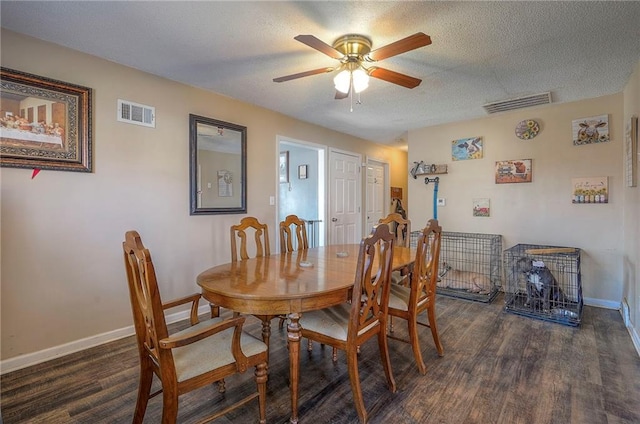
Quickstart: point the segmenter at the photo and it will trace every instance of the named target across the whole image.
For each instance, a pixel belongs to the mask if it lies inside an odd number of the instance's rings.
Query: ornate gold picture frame
[[[0,165],[7,167],[84,172],[92,172],[92,126],[91,122],[92,92],[89,88],[2,67],[0,71]]]

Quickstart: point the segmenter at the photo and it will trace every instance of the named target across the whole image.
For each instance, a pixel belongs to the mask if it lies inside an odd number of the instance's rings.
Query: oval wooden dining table
[[[204,298],[214,304],[240,313],[255,315],[263,321],[262,335],[265,343],[269,344],[270,330],[270,322],[273,317],[284,314],[288,315],[287,335],[289,346],[290,372],[291,414],[290,423],[298,423],[298,387],[299,375],[300,327],[299,320],[302,313],[335,305],[347,301],[350,290],[353,286],[360,244],[348,244],[317,247],[304,250],[249,259],[215,266],[197,275],[197,284],[201,287]],[[393,269],[400,269],[410,265],[414,260],[414,249],[396,246],[394,250]]]

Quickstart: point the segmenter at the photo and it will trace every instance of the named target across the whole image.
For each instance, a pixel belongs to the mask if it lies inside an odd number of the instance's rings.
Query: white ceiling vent
[[[123,122],[155,128],[155,108],[153,107],[140,104],[124,100],[118,99],[117,108],[117,121]]]
[[[488,114],[507,111],[551,103],[551,93],[549,92],[538,94],[490,103],[483,105]]]

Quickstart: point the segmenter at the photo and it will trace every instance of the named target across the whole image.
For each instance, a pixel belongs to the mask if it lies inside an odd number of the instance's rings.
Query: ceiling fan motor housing
[[[368,54],[371,50],[371,40],[361,35],[354,34],[350,34],[339,38],[333,44],[333,48],[343,53],[346,57],[341,61],[346,62],[362,61],[364,55]]]

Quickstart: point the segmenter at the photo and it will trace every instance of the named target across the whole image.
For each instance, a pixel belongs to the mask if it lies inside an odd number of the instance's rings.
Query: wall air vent
[[[483,105],[484,109],[490,114],[518,109],[551,103],[551,92],[547,92],[534,95],[526,96],[507,100],[490,103]]]
[[[155,108],[153,107],[147,106],[124,100],[118,99],[117,106],[117,121],[123,122],[155,128]]]

